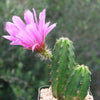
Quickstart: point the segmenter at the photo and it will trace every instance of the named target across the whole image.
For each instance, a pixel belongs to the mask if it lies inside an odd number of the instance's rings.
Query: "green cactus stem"
[[[57,100],[61,100],[61,99],[64,94],[64,93],[63,91],[66,85],[66,82],[71,72],[73,67],[74,67],[75,63],[74,58],[74,50],[73,43],[67,38],[61,38],[58,40],[57,41],[54,48],[52,61],[51,76],[51,82],[53,95],[59,99]]]
[[[87,94],[88,89],[89,89],[91,77],[90,79],[90,72],[87,66],[81,65],[76,65],[78,66],[74,67],[74,69],[71,75],[68,80],[67,85],[66,83],[66,87],[65,91],[66,89],[65,94],[63,100],[84,100],[84,99]]]

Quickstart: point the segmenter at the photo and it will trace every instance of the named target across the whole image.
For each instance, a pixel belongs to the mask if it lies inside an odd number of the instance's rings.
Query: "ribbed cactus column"
[[[66,82],[72,70],[72,67],[73,69],[75,63],[74,58],[74,48],[72,42],[67,38],[61,38],[58,40],[57,41],[54,48],[53,55],[52,63],[51,74],[51,82],[53,95],[59,99],[57,100],[62,100],[62,99],[64,95],[64,89],[66,85]]]
[[[90,72],[87,66],[82,65],[79,65],[75,66],[75,67],[70,77],[69,78],[67,83],[66,86],[65,97],[64,95],[65,99],[62,100],[84,100],[84,99],[87,94],[88,89],[89,89],[91,77],[90,79]]]

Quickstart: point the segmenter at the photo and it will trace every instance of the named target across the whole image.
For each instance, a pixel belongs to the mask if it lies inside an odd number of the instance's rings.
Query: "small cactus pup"
[[[66,90],[64,95],[64,99],[62,100],[84,100],[87,94],[88,89],[89,91],[91,77],[90,76],[91,73],[90,72],[87,66],[81,65],[76,65],[76,67],[74,67],[74,69],[71,75],[68,80],[67,84],[66,85]]]
[[[67,38],[62,38],[58,39],[55,45],[53,52],[52,64],[51,71],[51,82],[52,90],[54,97],[58,98],[58,100],[62,100],[62,96],[64,95],[64,89],[66,85],[66,82],[68,78],[69,77],[72,70],[75,64],[74,57],[75,56],[74,53],[74,49],[72,41],[71,41]]]

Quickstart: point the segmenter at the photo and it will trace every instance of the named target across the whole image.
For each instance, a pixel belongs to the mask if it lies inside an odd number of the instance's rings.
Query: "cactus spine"
[[[70,73],[71,73],[72,69],[73,68],[75,63],[74,58],[74,48],[72,42],[67,38],[61,38],[56,42],[55,47],[53,53],[52,67],[51,72],[51,81],[52,81],[51,83],[52,87],[53,95],[59,99],[60,100],[63,98],[64,93],[63,89],[64,90],[66,83],[66,82],[68,78]]]

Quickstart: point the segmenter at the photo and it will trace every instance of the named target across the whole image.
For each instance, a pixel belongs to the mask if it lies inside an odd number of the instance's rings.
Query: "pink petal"
[[[46,9],[45,9],[40,13],[39,18],[39,25],[43,26],[41,25],[45,24],[46,13]]]
[[[19,44],[14,41],[13,41],[9,44],[12,45],[17,45]]]
[[[14,35],[18,34],[19,31],[17,27],[12,23],[11,22],[7,22],[5,28],[7,32],[11,35],[16,36]]]
[[[48,29],[48,27],[50,23],[51,22],[47,22],[44,26],[44,31],[42,35],[43,40],[44,39],[46,35],[45,34],[45,33]]]
[[[2,36],[2,37],[11,41],[13,41],[17,39],[13,37],[8,35],[6,35]]]
[[[26,30],[28,35],[32,38],[33,41],[37,42],[37,40],[35,34],[36,33],[34,28],[37,26],[33,26],[33,28],[31,24],[30,24],[26,26]]]
[[[32,52],[33,52],[35,48],[38,44],[37,43],[33,45],[32,48]]]
[[[34,44],[34,42],[31,37],[28,36],[27,32],[23,30],[24,31],[20,31],[20,32],[17,36],[16,34],[16,38],[17,38],[25,44],[30,46]]]
[[[26,31],[27,31],[29,35],[30,33],[31,38],[32,37],[34,41],[40,43],[41,41],[41,36],[38,30],[37,29],[35,24],[31,24],[26,27]],[[33,36],[31,36],[31,35],[32,35]]]
[[[49,27],[46,32],[45,35],[46,36],[52,29],[56,27],[56,23],[52,24],[54,25],[49,26]]]
[[[38,24],[36,12],[34,8],[33,9],[34,15],[36,24],[38,27]]]
[[[44,29],[45,21],[46,13],[45,15],[46,9],[45,9],[40,13],[39,18],[39,28],[38,28],[40,32],[40,33],[44,33]]]
[[[13,41],[9,44],[12,45],[18,45],[23,46],[23,47],[28,49],[30,46],[26,44],[22,41],[20,39],[16,39],[16,41]]]
[[[45,28],[47,28],[50,24],[50,22],[48,22],[45,24]]]
[[[20,40],[18,39],[15,41],[13,41],[9,44],[12,45],[21,45],[22,44]]]
[[[20,29],[25,29],[25,25],[23,21],[22,21],[20,17],[16,16],[13,16],[12,19],[14,24]]]
[[[33,15],[31,11],[30,10],[26,10],[24,14],[24,18],[27,24],[32,23],[34,23]]]

